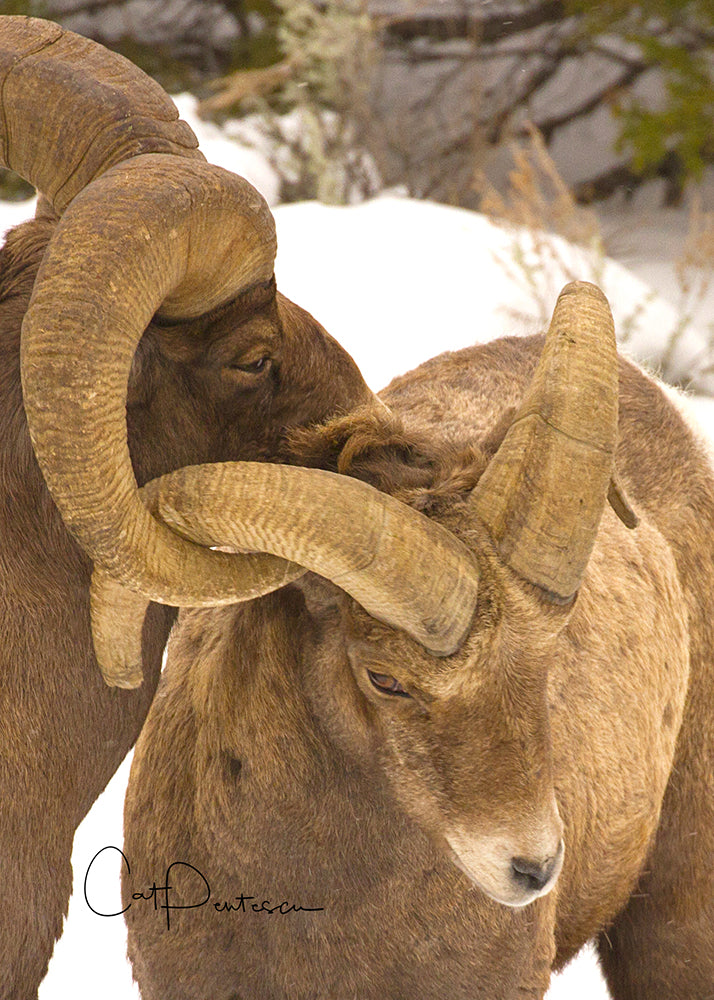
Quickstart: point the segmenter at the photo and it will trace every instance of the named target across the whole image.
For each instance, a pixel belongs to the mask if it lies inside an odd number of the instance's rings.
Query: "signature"
[[[147,889],[131,893],[131,901],[121,910],[111,913],[102,912],[89,900],[88,883],[92,868],[99,857],[107,851],[115,851],[120,854],[127,873],[132,874],[129,862],[120,848],[108,844],[97,852],[92,859],[85,874],[84,883],[84,898],[90,910],[99,917],[115,917],[126,913],[134,903],[145,902],[151,903],[156,912],[164,911],[167,931],[171,929],[171,912],[175,911],[212,906],[218,914],[239,913],[287,914],[297,912],[322,912],[325,907],[306,907],[285,901],[276,903],[243,893],[228,900],[213,900],[210,885],[204,874],[196,867],[185,861],[173,862],[167,867],[162,884],[158,886],[155,880]],[[186,903],[172,902],[172,896],[178,888],[170,882],[181,872],[181,894],[194,901]]]

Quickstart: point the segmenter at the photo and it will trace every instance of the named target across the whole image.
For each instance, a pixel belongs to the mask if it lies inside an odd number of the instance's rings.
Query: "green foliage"
[[[623,0],[608,0],[594,4],[587,0],[566,0],[566,11],[577,16],[583,36],[590,39],[609,34],[617,36],[632,46],[635,58],[640,60],[644,68],[657,67],[661,73],[664,91],[659,101],[648,105],[625,90],[613,96],[613,109],[621,124],[619,148],[630,152],[633,171],[643,174],[653,171],[668,157],[674,156],[684,176],[700,179],[705,165],[714,161],[714,0],[651,0],[635,5]]]
[[[714,3],[710,0],[648,0],[634,5],[630,0],[600,0],[594,3],[590,0],[566,0],[565,6],[567,11],[586,17],[592,30],[597,33],[601,33],[614,27],[618,28],[626,21],[641,28],[653,19],[659,19],[663,22],[674,25],[688,20],[705,24],[710,22],[714,16]]]
[[[714,126],[714,89],[711,66],[704,54],[686,52],[681,46],[667,45],[655,38],[641,40],[643,53],[650,64],[659,66],[663,70],[667,101],[661,109],[651,109],[634,100],[619,110],[622,125],[621,146],[629,145],[633,152],[633,168],[642,174],[660,162],[669,151],[674,151],[678,156],[686,174],[700,179],[706,161],[713,159],[712,130]]]
[[[32,0],[0,0],[0,14],[5,15],[23,15],[42,16],[38,11],[38,4]]]
[[[229,63],[226,68],[227,72],[235,70],[263,68],[278,62],[281,57],[281,49],[277,36],[280,12],[276,3],[271,0],[223,0],[224,6],[235,15],[243,29],[241,36],[233,44]],[[255,26],[248,27],[248,14],[257,15],[264,26],[256,31]]]

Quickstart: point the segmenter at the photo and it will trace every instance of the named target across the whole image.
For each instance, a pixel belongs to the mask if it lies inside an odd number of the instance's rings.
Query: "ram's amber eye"
[[[367,674],[373,686],[382,693],[405,697],[412,697],[394,677],[369,670],[367,670]]]

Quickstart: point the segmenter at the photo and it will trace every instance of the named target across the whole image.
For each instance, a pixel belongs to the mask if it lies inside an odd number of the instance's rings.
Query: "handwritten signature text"
[[[285,901],[275,903],[242,893],[228,900],[213,900],[209,882],[199,869],[187,862],[177,861],[170,864],[160,885],[154,880],[150,886],[131,894],[131,901],[123,909],[110,913],[103,912],[94,898],[90,901],[88,885],[92,868],[105,851],[115,851],[120,854],[127,873],[132,874],[129,862],[120,848],[108,844],[94,855],[85,873],[84,886],[84,898],[91,911],[101,917],[115,917],[124,914],[135,904],[143,902],[151,904],[156,912],[164,911],[167,931],[171,929],[171,912],[210,906],[219,914],[237,913],[250,914],[285,915],[298,912],[321,912],[325,907],[306,907]],[[172,884],[178,877],[181,882],[181,896],[191,901],[179,903],[176,899],[177,886]]]

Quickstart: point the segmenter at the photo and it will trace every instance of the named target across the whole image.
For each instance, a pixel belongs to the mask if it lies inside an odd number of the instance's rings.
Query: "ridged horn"
[[[168,581],[208,578],[216,555],[179,538],[151,517],[139,498],[126,436],[126,396],[129,372],[137,344],[156,311],[179,317],[196,316],[232,299],[252,285],[271,279],[276,245],[272,217],[261,196],[243,179],[208,164],[158,155],[142,155],[112,168],[73,199],[60,221],[40,267],[22,330],[22,370],[24,402],[35,452],[49,488],[65,522],[89,556],[125,584],[140,589],[149,597],[165,593]]]
[[[530,385],[501,446],[486,469],[471,497],[472,508],[489,532],[503,561],[525,580],[539,588],[554,603],[569,603],[579,588],[595,539],[612,479],[618,420],[618,367],[614,326],[607,299],[597,287],[584,281],[568,284],[559,295],[542,353]]]
[[[179,118],[175,105],[161,87],[125,58],[50,21],[20,16],[5,16],[0,19],[0,160],[25,178],[45,196],[58,216],[81,190],[113,165],[142,153],[166,153],[204,161],[192,129]]]
[[[182,468],[148,484],[143,490],[146,504],[175,530],[201,545],[272,554],[289,561],[288,568],[294,572],[296,564],[324,576],[351,595],[374,617],[404,631],[435,655],[445,656],[457,651],[468,633],[475,609],[478,589],[478,567],[468,549],[445,528],[401,502],[356,479],[320,470],[256,463],[221,463]],[[133,629],[142,605],[127,595],[129,613],[121,615],[122,598],[103,576],[95,581],[94,626],[110,659],[115,639]],[[165,603],[189,606],[207,602],[198,599],[204,588],[196,583],[196,595],[190,594],[191,578],[187,576],[183,592],[166,591],[162,596]],[[105,677],[138,676],[138,671],[113,666],[105,661]]]
[[[140,588],[149,596],[166,590],[166,579],[227,575],[227,559],[177,537],[150,516],[139,499],[126,441],[126,390],[132,358],[139,340],[156,311],[175,319],[195,317],[233,299],[255,284],[271,280],[276,247],[273,217],[261,196],[243,179],[205,163],[194,136],[163,89],[124,58],[53,23],[26,17],[0,17],[0,157],[42,192],[39,212],[62,216],[42,262],[22,331],[22,374],[25,409],[36,455],[51,493],[68,526],[88,554],[123,583]],[[147,552],[153,556],[152,571],[147,569]]]

